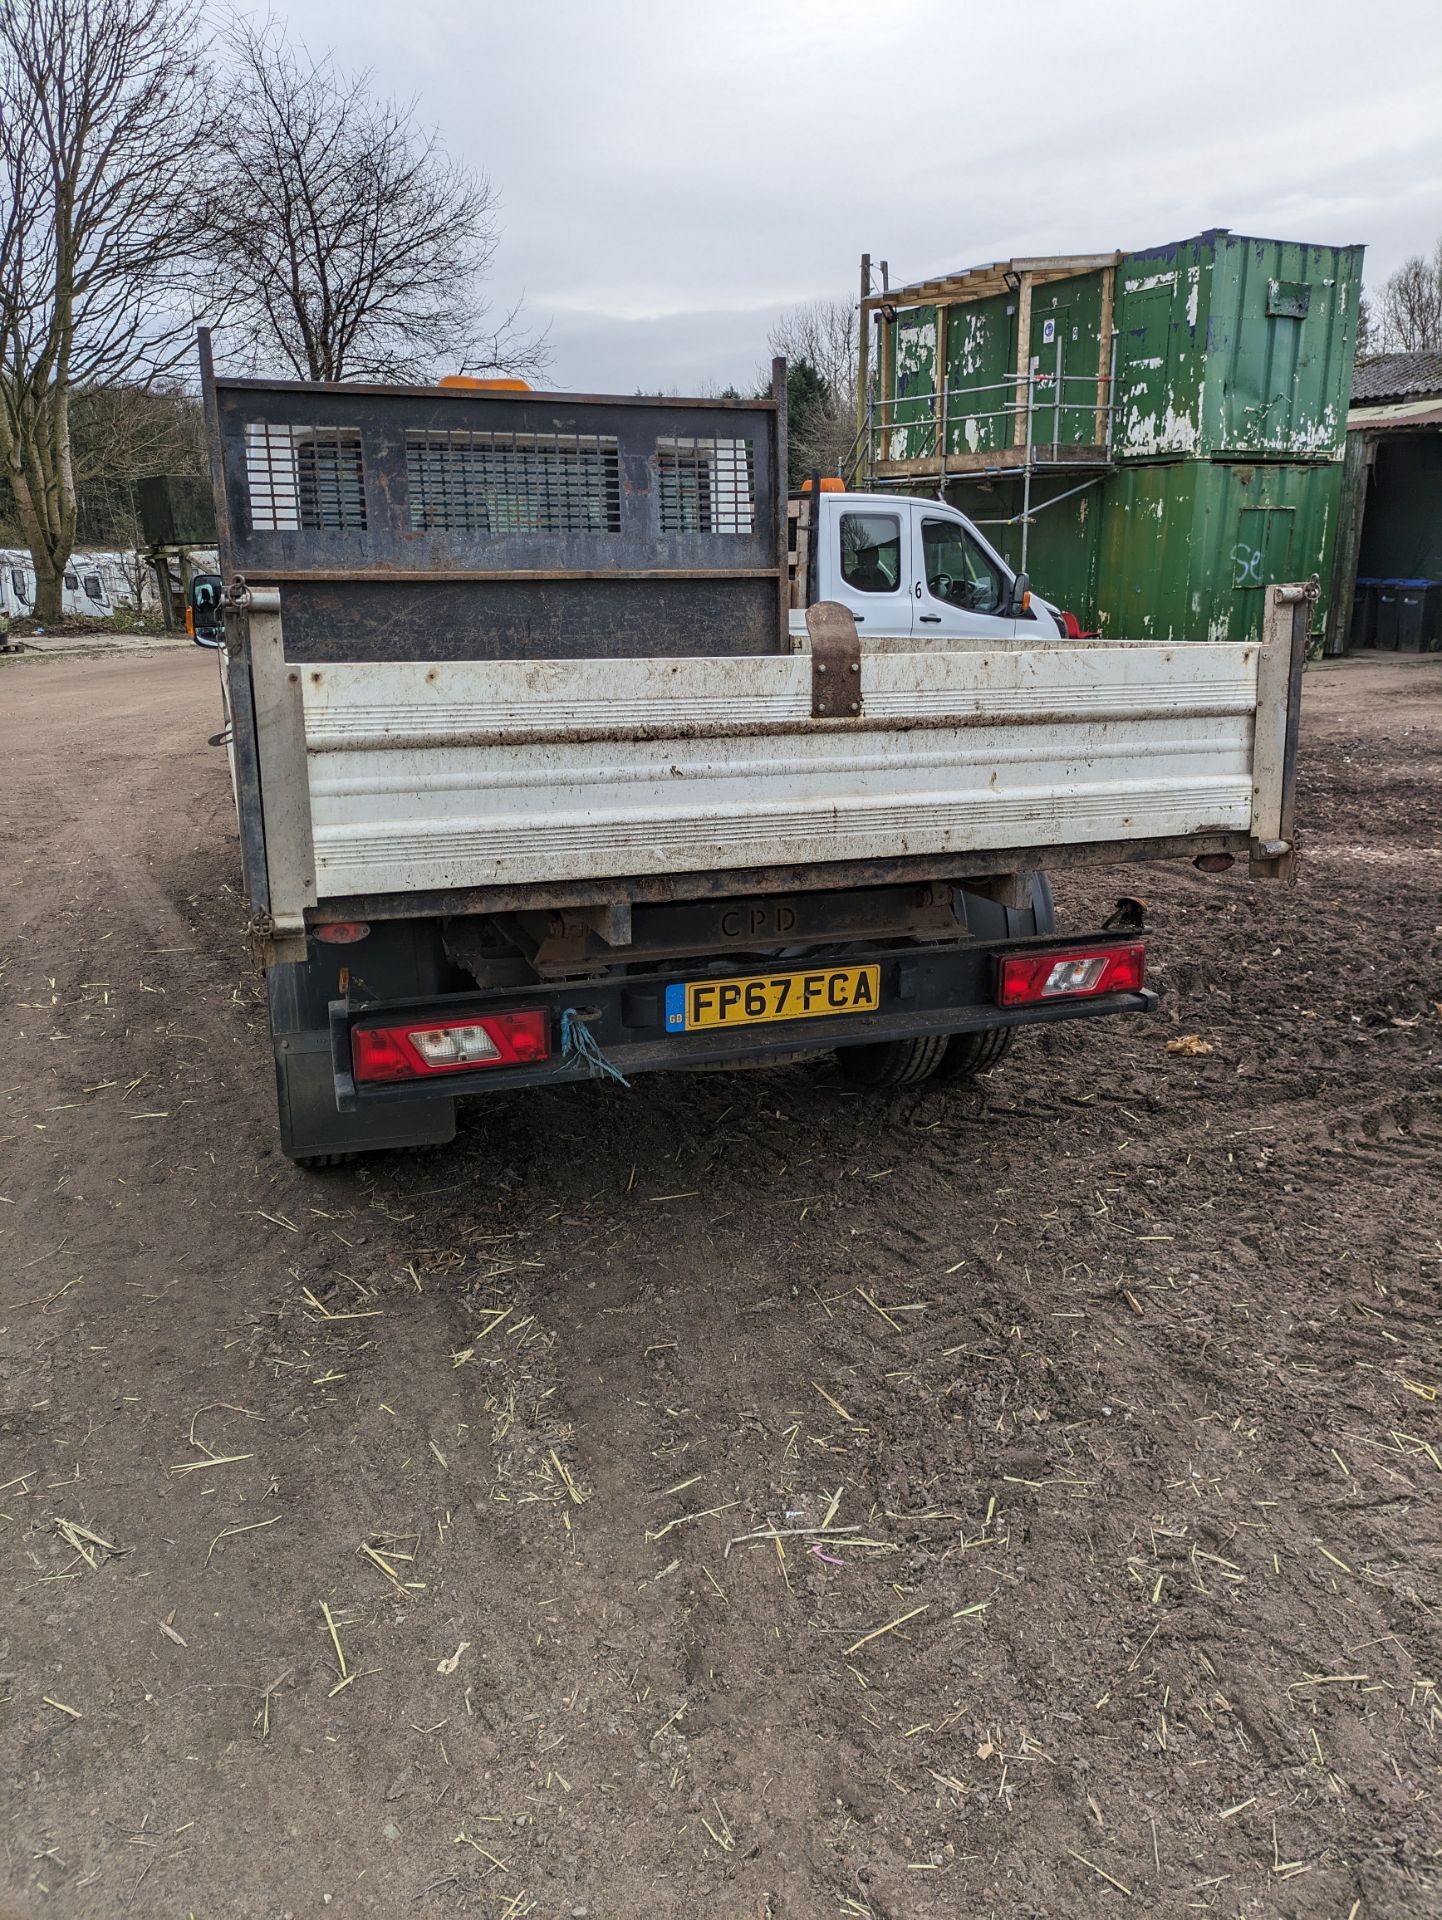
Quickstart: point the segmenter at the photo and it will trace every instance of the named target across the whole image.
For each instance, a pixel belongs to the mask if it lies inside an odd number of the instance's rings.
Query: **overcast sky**
[[[531,6],[460,0],[276,0],[275,9],[314,53],[331,47],[347,66],[371,65],[381,88],[418,98],[421,114],[501,192],[503,233],[490,290],[498,307],[523,295],[531,324],[551,329],[551,386],[604,392],[750,382],[767,355],[766,332],[778,308],[822,294],[854,296],[861,251],[889,260],[893,284],[1002,257],[1143,247],[1214,227],[1327,244],[1365,242],[1369,286],[1442,234],[1442,4],[1428,0],[1014,0],[984,7],[973,0],[547,0]]]

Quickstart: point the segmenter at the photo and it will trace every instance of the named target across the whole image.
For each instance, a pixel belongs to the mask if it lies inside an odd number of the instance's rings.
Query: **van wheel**
[[[936,1070],[936,1077],[943,1082],[958,1082],[968,1080],[998,1065],[1004,1058],[1013,1044],[1015,1029],[1011,1027],[998,1027],[989,1029],[960,1033],[949,1037],[943,1058]]]
[[[843,1076],[854,1084],[875,1089],[915,1084],[931,1076],[942,1065],[953,1036],[933,1035],[910,1039],[866,1044],[838,1049],[837,1058]]]

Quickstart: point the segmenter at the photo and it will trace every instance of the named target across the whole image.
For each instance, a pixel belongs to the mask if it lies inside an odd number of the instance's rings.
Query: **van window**
[[[840,516],[841,578],[849,588],[859,592],[888,593],[897,591],[900,575],[900,522],[897,516],[875,513],[851,513]]]
[[[28,599],[25,576],[20,569],[11,569],[10,574],[11,585],[15,597],[19,602],[24,602]]]
[[[63,583],[66,588],[72,591],[76,590],[79,584],[78,577],[74,572],[66,572],[63,577]]]
[[[1000,613],[1007,601],[1006,586],[1000,570],[960,525],[950,521],[925,519],[922,528],[925,571],[928,589],[935,598],[962,610],[988,614]]]
[[[88,574],[83,577],[83,585],[86,596],[93,600],[100,601],[104,598],[102,583],[98,575]]]

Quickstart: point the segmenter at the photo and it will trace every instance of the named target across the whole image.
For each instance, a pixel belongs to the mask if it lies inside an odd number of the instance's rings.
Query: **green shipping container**
[[[1104,374],[1102,340],[1103,275],[1096,272],[1045,283],[1033,290],[1030,329],[1030,367],[1036,378],[1033,438],[1038,446],[1094,445],[1106,435],[1097,429]],[[1005,293],[948,305],[944,330],[947,453],[953,455],[1012,450],[1018,410],[1026,398],[1017,374],[1018,295]],[[929,305],[902,310],[890,332],[889,399],[882,424],[891,427],[887,450],[877,456],[895,460],[932,458],[937,450],[938,309]]]
[[[1016,363],[1017,299],[1012,293],[951,305],[946,312],[946,405],[947,451],[949,455],[998,451],[1012,446],[1015,416],[1011,409]]]
[[[1103,275],[1099,271],[1045,283],[1033,289],[1030,332],[1030,368],[1034,378],[1033,443],[1039,448],[1101,444],[1105,439],[1105,416],[1098,418],[1098,407],[1105,399],[1105,380],[1109,370],[1109,355],[1104,358],[1101,341]]]
[[[1033,435],[1036,446],[1094,445],[1106,436],[1098,427],[1101,376],[1106,374],[1100,337],[1104,278],[1098,271],[1045,283],[1033,290],[1030,329],[1030,367],[1035,376]],[[1013,450],[1018,410],[1026,397],[1017,373],[1018,295],[1008,292],[948,306],[945,331],[947,452],[952,455]],[[934,309],[923,309],[931,325],[930,350],[935,353]],[[907,334],[909,314],[898,321],[897,336]],[[896,352],[900,363],[905,350],[899,337]]]
[[[1189,456],[1340,460],[1344,444],[1362,267],[1362,247],[1320,247],[1216,232],[1123,257],[1116,279],[1117,376],[1113,452],[1120,461]]]
[[[880,458],[895,460],[933,457],[937,450],[936,372],[937,318],[935,306],[913,308],[900,314],[890,333],[893,342],[889,389],[890,400],[879,419],[884,430],[877,451]]]
[[[1095,625],[1106,636],[1185,640],[1235,640],[1260,638],[1265,585],[1320,575],[1323,597],[1313,613],[1313,630],[1320,630],[1325,617],[1342,473],[1340,463],[1316,464],[1190,461],[1133,466],[1109,480],[1100,518]],[[1039,556],[1030,567],[1037,590],[1054,599]]]

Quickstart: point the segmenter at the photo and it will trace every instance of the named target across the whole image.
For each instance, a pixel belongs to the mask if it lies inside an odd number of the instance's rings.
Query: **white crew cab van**
[[[803,527],[794,552],[792,631],[805,634],[805,605],[825,600],[844,604],[867,637],[948,640],[1045,639],[1077,634],[1076,624],[1028,588],[963,513],[935,501],[892,494],[845,492],[836,482],[822,483],[815,553],[808,551],[812,502],[808,487],[792,525]]]

